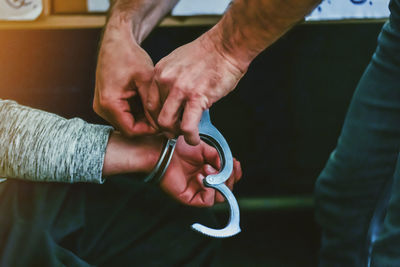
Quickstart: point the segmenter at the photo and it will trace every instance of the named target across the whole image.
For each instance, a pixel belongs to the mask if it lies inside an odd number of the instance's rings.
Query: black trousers
[[[145,184],[132,177],[114,177],[109,179],[102,185],[86,184],[37,183],[10,179],[0,185],[0,266],[200,266],[210,265],[215,255],[216,241],[192,231],[189,227],[194,221],[216,227],[214,217],[207,210],[181,206],[166,195],[153,185]]]

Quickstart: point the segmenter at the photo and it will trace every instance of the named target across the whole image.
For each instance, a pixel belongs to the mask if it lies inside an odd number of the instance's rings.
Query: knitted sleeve
[[[25,179],[34,181],[53,182],[90,182],[103,183],[102,172],[105,152],[110,132],[112,128],[108,126],[90,124],[76,118],[68,120],[57,115],[20,105],[13,101],[0,100],[0,177]]]

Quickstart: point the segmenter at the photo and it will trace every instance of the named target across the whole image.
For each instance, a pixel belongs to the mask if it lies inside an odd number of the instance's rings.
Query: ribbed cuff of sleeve
[[[100,125],[86,124],[81,130],[81,135],[76,145],[75,152],[73,155],[72,165],[73,171],[71,177],[71,182],[79,182],[104,183],[104,179],[102,176],[102,172],[104,161],[105,153],[110,133],[113,129],[111,127]]]

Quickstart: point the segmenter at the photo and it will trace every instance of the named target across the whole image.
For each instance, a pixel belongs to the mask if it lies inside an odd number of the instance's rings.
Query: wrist
[[[153,170],[159,158],[165,143],[166,142],[165,137],[160,135],[161,136],[155,136],[141,137],[137,138],[136,154],[137,158],[131,157],[130,158],[131,163],[130,164],[131,168],[135,169],[136,172],[149,173]]]
[[[252,60],[259,54],[254,52],[246,46],[245,42],[234,36],[224,33],[223,24],[220,22],[217,24],[203,35],[204,39],[211,44],[216,51],[225,59],[238,69],[243,73],[245,73]]]
[[[127,26],[127,30],[130,31],[135,40],[139,45],[148,36],[151,31],[159,22],[172,8],[176,4],[177,0],[149,0],[145,1],[141,0],[115,0],[109,15],[108,23],[113,22],[122,23]]]
[[[104,38],[114,39],[118,40],[122,38],[122,39],[129,40],[139,43],[138,38],[134,33],[137,26],[133,21],[132,16],[126,12],[120,11],[113,11],[110,15],[107,21],[104,32]]]
[[[163,137],[157,136],[127,138],[118,132],[112,132],[107,145],[103,167],[103,176],[109,176],[124,173],[134,173],[139,172],[144,173],[148,173],[153,169],[157,162],[161,152],[163,144]]]

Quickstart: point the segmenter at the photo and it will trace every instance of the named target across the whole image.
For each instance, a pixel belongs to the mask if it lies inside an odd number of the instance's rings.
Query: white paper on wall
[[[109,9],[110,5],[110,4],[109,0],[87,0],[87,7],[89,12],[105,12]]]
[[[219,15],[223,14],[231,1],[229,0],[180,0],[177,4],[172,11],[172,15],[177,16],[205,15]]]
[[[329,20],[352,19],[370,19],[387,18],[389,15],[389,7],[388,9],[389,0],[324,0],[305,20]]]
[[[362,19],[385,18],[389,17],[389,11],[388,6],[389,0],[324,0],[307,18],[307,20],[330,20],[353,19]],[[180,0],[173,10],[171,15],[180,16],[203,15],[222,15],[231,1],[229,0]]]
[[[41,0],[0,0],[0,20],[34,20],[42,13],[43,7]]]

